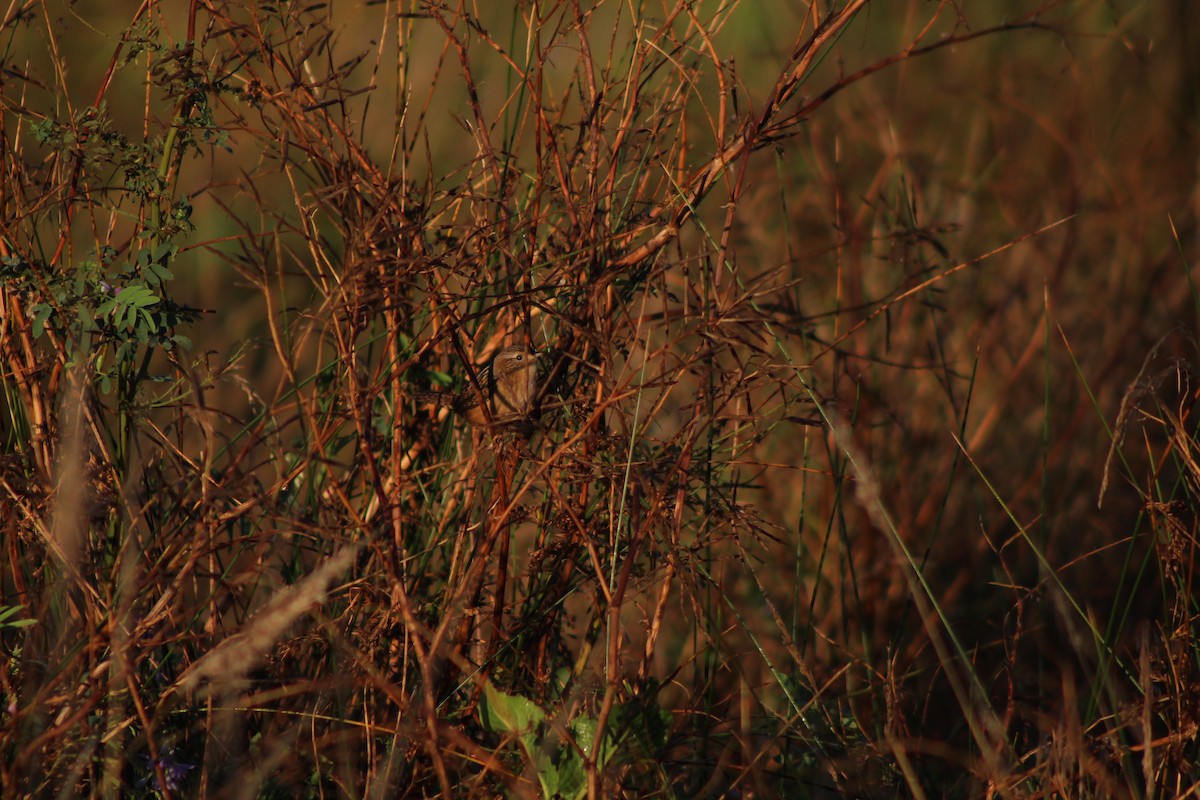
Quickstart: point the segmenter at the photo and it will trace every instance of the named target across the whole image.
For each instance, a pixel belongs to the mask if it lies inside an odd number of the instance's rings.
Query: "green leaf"
[[[557,770],[557,781],[559,794],[568,800],[577,800],[585,796],[587,791],[587,779],[586,770],[583,758],[574,747],[566,746],[562,750]],[[590,718],[592,723],[592,733],[594,734],[595,719]]]
[[[170,242],[166,242],[155,248],[151,257],[151,263],[161,264],[165,264],[167,260],[174,256],[177,251],[176,246]]]
[[[36,140],[40,144],[45,144],[55,138],[57,132],[57,127],[53,121],[47,118],[37,122],[32,125],[32,131]]]
[[[494,732],[513,732],[520,733],[528,731],[545,719],[545,713],[527,698],[506,694],[495,688],[489,681],[485,690],[485,701],[482,705],[482,721],[486,728]]]
[[[115,298],[118,304],[142,308],[151,306],[160,302],[160,298],[144,286],[136,284],[132,284],[122,289]]]
[[[543,798],[554,798],[561,795],[561,785],[559,772],[549,758],[545,757],[538,758],[535,756],[534,760],[542,790]]]
[[[18,628],[27,627],[36,624],[38,620],[29,618],[25,619],[17,619],[10,621],[8,620],[25,608],[24,604],[14,606],[0,606],[0,628]]]
[[[152,263],[147,266],[147,273],[146,277],[154,283],[160,283],[172,280],[174,276],[172,272],[164,266],[158,263]]]
[[[38,304],[33,307],[33,330],[35,338],[41,336],[44,331],[45,325],[53,311],[52,307],[46,304]]]

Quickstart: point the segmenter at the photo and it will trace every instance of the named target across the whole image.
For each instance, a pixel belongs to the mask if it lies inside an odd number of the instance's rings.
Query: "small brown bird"
[[[537,389],[537,356],[525,346],[510,346],[496,353],[488,364],[477,372],[476,379],[479,389],[487,402],[487,414],[481,402],[481,398],[474,385],[467,385],[461,393],[434,391],[416,392],[415,399],[420,403],[433,403],[446,406],[464,417],[472,426],[488,426],[488,415],[492,425],[504,425],[523,419],[529,414]]]

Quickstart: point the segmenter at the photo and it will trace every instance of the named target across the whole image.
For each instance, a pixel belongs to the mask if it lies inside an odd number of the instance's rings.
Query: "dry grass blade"
[[[206,684],[209,690],[224,695],[244,689],[248,673],[261,665],[270,652],[282,641],[287,631],[301,618],[326,602],[329,586],[346,574],[362,548],[360,544],[342,548],[302,580],[279,591],[269,604],[254,615],[239,632],[220,642],[196,661],[180,676],[175,688],[183,692],[192,692]]]

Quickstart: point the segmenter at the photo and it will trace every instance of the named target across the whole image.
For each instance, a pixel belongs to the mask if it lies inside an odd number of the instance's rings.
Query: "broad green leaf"
[[[488,682],[485,692],[485,702],[482,708],[484,724],[491,730],[501,732],[525,732],[544,720],[545,713],[531,701],[526,698],[506,694],[495,688],[492,684]]]
[[[52,307],[46,304],[39,304],[33,307],[33,331],[35,337],[40,337],[44,331],[45,325],[53,310]]]

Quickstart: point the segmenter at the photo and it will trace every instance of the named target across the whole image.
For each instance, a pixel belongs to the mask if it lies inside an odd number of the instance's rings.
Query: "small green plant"
[[[480,718],[485,729],[494,733],[516,736],[525,760],[534,767],[545,800],[578,800],[588,794],[588,770],[603,771],[618,764],[633,765],[651,762],[666,746],[672,716],[656,706],[648,706],[632,701],[615,705],[600,741],[595,740],[600,723],[596,716],[585,714],[574,717],[563,726],[553,727],[547,721],[547,712],[530,699],[502,692],[488,682],[480,709]]]

